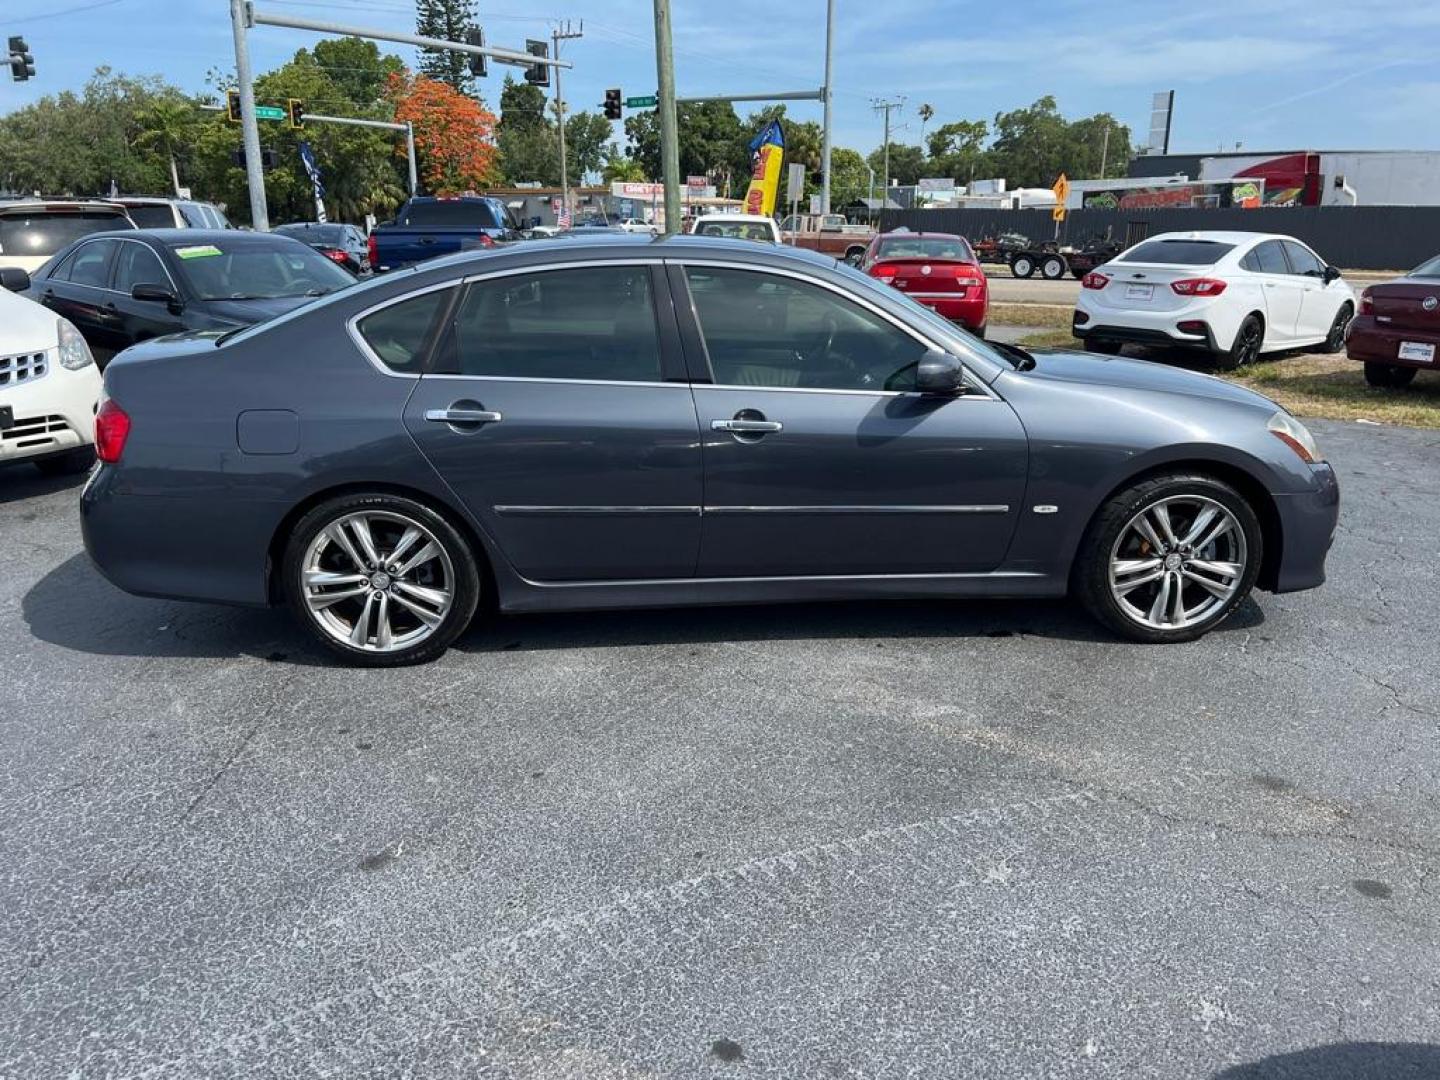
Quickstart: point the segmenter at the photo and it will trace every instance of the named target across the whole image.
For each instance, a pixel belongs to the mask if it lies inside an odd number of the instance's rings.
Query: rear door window
[[[108,240],[97,240],[83,245],[68,259],[62,269],[63,279],[75,284],[98,288],[108,288],[111,262],[116,242]]]
[[[449,300],[453,289],[443,288],[401,300],[360,319],[356,327],[365,342],[387,368],[401,374],[418,374],[431,333],[437,319]]]
[[[471,283],[457,315],[447,369],[462,375],[568,380],[659,381],[661,377],[660,349],[649,265],[621,265],[519,273]]]
[[[1286,260],[1284,251],[1279,241],[1266,241],[1257,246],[1255,250],[1251,253],[1255,261],[1258,272],[1272,274],[1290,274],[1290,266]]]

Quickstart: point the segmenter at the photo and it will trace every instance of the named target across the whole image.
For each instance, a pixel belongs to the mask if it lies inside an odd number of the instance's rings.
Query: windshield
[[[1144,242],[1119,257],[1116,261],[1135,263],[1194,266],[1207,266],[1212,265],[1233,249],[1234,245],[1220,242],[1194,239],[1170,239]]]
[[[273,244],[251,242],[236,244],[219,243],[175,244],[171,248],[191,289],[200,300],[273,299],[323,295],[352,285],[356,279],[336,264],[308,247],[287,240]]]
[[[1435,278],[1440,278],[1440,255],[1422,264],[1412,271],[1408,276],[1412,277]]]
[[[48,212],[42,210],[33,212],[22,211],[0,214],[0,254],[21,257],[48,257],[73,241],[96,232],[112,230],[128,230],[134,228],[128,219],[114,211]]]
[[[975,262],[974,257],[967,241],[961,237],[925,237],[890,234],[881,238],[877,248],[877,257],[886,259],[913,258]]]

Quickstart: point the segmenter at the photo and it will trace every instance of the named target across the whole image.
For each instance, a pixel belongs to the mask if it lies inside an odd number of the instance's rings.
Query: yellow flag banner
[[[752,174],[745,201],[745,213],[768,216],[773,214],[777,198],[784,151],[784,140],[783,131],[778,121],[769,121],[748,145],[751,152]]]

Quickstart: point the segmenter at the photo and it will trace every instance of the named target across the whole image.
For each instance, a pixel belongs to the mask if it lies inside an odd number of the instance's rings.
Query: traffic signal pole
[[[669,0],[654,0],[657,73],[657,106],[660,134],[665,226],[666,235],[680,232],[682,214],[679,185],[678,135],[671,20]]]
[[[230,0],[230,4],[243,137],[252,227],[258,231],[269,231],[269,223],[253,85],[246,34],[249,23],[249,9],[244,0]]]

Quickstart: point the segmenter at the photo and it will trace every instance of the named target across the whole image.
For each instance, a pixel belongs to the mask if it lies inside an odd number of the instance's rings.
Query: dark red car
[[[978,336],[984,336],[988,318],[988,283],[977,256],[966,239],[958,235],[930,232],[895,231],[877,235],[866,250],[860,266],[865,272],[905,293],[944,317],[959,323]]]
[[[1395,281],[1368,287],[1361,294],[1359,311],[1350,324],[1347,333],[1347,354],[1350,359],[1363,362],[1367,382],[1374,386],[1400,387],[1410,384],[1417,370],[1436,368],[1440,357],[1440,255]]]

